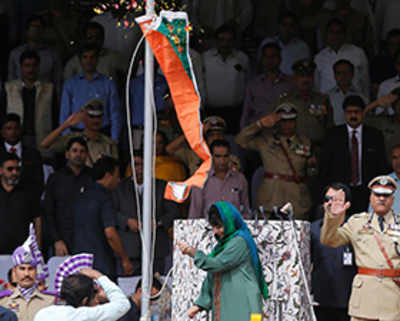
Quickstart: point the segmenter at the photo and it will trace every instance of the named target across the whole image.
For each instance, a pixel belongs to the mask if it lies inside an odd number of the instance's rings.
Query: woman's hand
[[[187,313],[188,313],[189,318],[191,318],[195,317],[196,314],[200,311],[200,307],[196,305],[193,306],[189,309]]]
[[[179,248],[182,253],[182,254],[192,256],[190,257],[194,257],[195,253],[196,250],[193,248],[187,243],[183,241],[178,241],[177,244]]]

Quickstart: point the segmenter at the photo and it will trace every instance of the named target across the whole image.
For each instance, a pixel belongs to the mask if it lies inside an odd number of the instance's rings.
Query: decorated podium
[[[265,279],[269,286],[270,298],[264,301],[264,320],[306,321],[311,320],[310,308],[303,280],[298,256],[295,247],[296,240],[292,231],[291,222],[287,221],[262,220],[258,221],[246,221],[259,249],[259,254],[263,267]],[[202,283],[206,275],[204,271],[197,269],[194,265],[192,258],[182,255],[178,249],[174,246],[173,260],[175,267],[173,276],[172,311],[172,321],[189,321],[186,311],[193,305],[194,300],[198,297]],[[176,220],[174,227],[174,242],[183,240],[206,253],[210,253],[216,242],[210,226],[205,219],[196,220]],[[295,221],[294,225],[305,273],[310,285],[310,223],[305,221]],[[205,311],[197,315],[193,320],[212,320]]]

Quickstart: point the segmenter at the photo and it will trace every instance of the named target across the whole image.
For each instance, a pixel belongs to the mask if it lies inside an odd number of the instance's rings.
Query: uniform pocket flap
[[[353,283],[353,287],[357,288],[361,288],[363,283],[363,280],[356,278],[358,279],[355,279]]]

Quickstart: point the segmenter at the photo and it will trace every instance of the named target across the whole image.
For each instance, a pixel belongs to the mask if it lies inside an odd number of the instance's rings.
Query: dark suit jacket
[[[354,261],[354,253],[349,245],[347,249],[345,245],[337,248],[333,248],[322,245],[320,241],[320,235],[322,223],[322,218],[312,223],[311,228],[311,253],[313,266],[312,275],[312,291],[314,295],[314,299],[323,307],[343,308],[347,308],[351,292],[353,278],[357,272],[357,269],[353,262],[353,266],[343,266],[343,256],[344,250],[350,250],[353,254]]]
[[[341,125],[332,128],[327,134],[322,151],[320,165],[320,182],[325,186],[330,183],[334,182],[351,183],[352,170],[347,125]],[[363,125],[362,134],[362,170],[361,177],[363,186],[367,185],[371,179],[379,175],[387,174],[388,170],[385,151],[384,139],[381,131],[369,126]]]
[[[127,225],[127,219],[132,218],[137,219],[136,203],[136,199],[131,178],[124,178],[121,182],[117,189],[113,193],[113,201],[115,213],[117,217],[117,227],[122,243],[130,258],[141,259],[141,242],[139,233],[131,231]],[[174,202],[164,199],[164,194],[166,182],[157,179],[155,188],[156,202],[156,211],[157,229],[155,254],[155,258],[163,258],[169,254],[171,241],[168,236],[168,229],[173,226],[173,220],[179,218],[180,213],[178,205]],[[140,208],[142,207],[141,197],[139,194]]]
[[[44,187],[44,182],[43,165],[41,156],[38,150],[22,145],[22,166],[21,181],[26,185],[33,187],[38,194],[40,196],[43,191]],[[6,150],[3,140],[0,145],[0,153],[6,152]]]

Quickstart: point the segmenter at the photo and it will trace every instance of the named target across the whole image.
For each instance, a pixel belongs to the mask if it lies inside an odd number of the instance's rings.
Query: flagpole
[[[154,81],[154,56],[147,40],[145,43],[145,58],[144,71],[145,75],[144,118],[144,158],[143,181],[144,190],[143,199],[143,223],[142,266],[142,286],[141,309],[141,321],[149,321],[151,317],[150,310],[150,295],[151,291],[150,286],[151,280],[153,273],[153,268],[151,264],[152,220],[152,200],[153,168],[153,150],[152,146],[153,128],[153,112],[151,107],[151,103],[153,95],[152,89]],[[146,15],[154,15],[154,0],[146,0]]]

